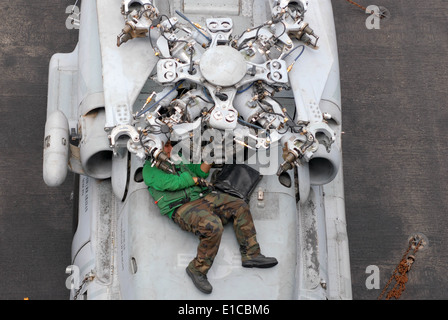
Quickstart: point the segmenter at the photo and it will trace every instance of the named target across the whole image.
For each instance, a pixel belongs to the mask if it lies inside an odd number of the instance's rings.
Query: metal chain
[[[77,289],[73,299],[76,300],[78,299],[78,297],[82,290],[85,284],[89,281],[93,281],[95,277],[95,275],[91,270],[91,272],[85,275],[85,277],[82,282],[79,288]]]
[[[358,7],[364,12],[368,14],[375,14],[377,16],[381,19],[386,19],[390,17],[390,14],[388,10],[384,7],[380,6],[379,9],[379,13],[375,13],[375,11],[373,10],[369,13],[367,11],[367,7],[365,7],[351,0],[345,0],[349,3]]]
[[[362,6],[359,4],[351,0],[345,0],[352,4],[358,7],[364,11],[365,12],[367,8]]]
[[[420,239],[416,245],[415,244],[416,238],[410,238],[409,245],[401,260],[395,269],[387,283],[378,298],[380,301],[391,283],[395,278],[396,282],[392,289],[388,292],[386,296],[386,300],[390,300],[392,298],[399,299],[406,287],[405,286],[408,280],[407,273],[410,271],[411,267],[415,261],[415,256],[417,252],[423,244],[423,239]],[[415,245],[414,251],[413,251],[412,255],[409,255],[410,249],[411,251],[413,245]]]

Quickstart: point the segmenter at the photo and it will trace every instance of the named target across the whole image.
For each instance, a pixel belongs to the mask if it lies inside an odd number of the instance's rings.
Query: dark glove
[[[208,187],[208,183],[206,179],[201,178],[197,178],[197,182],[196,184],[202,187]]]
[[[214,189],[212,184],[207,181],[206,179],[202,178],[198,178],[197,181],[197,185],[198,185],[202,187],[208,188],[213,190]]]

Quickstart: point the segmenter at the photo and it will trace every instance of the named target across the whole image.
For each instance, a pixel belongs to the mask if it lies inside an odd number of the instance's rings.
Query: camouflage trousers
[[[256,232],[249,206],[246,202],[241,199],[231,196],[225,193],[217,193],[213,192],[200,199],[185,204],[178,208],[173,215],[174,222],[179,225],[181,229],[193,233],[198,236],[200,241],[197,250],[197,255],[190,263],[188,267],[191,271],[206,274],[211,267],[218,252],[224,227],[230,220],[233,220],[233,227],[242,257],[242,261],[257,256],[260,252],[260,247],[256,238]]]

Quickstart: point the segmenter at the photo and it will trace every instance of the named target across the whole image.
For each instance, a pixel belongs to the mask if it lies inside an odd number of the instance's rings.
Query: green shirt
[[[200,169],[201,164],[181,164],[176,166],[177,174],[168,173],[154,166],[152,168],[150,160],[146,162],[143,168],[143,178],[145,183],[148,187],[149,192],[160,209],[161,215],[167,215],[171,218],[175,209],[188,202],[196,200],[208,193],[208,188],[204,188],[196,185],[192,177],[207,178],[209,174],[204,172]]]

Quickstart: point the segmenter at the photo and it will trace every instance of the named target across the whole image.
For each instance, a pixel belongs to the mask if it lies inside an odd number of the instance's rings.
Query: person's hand
[[[203,187],[210,187],[211,185],[206,179],[197,177],[192,178],[195,180],[195,184],[200,186]]]
[[[204,173],[209,173],[210,170],[213,164],[214,163],[208,163],[204,161],[201,165],[200,168]]]

